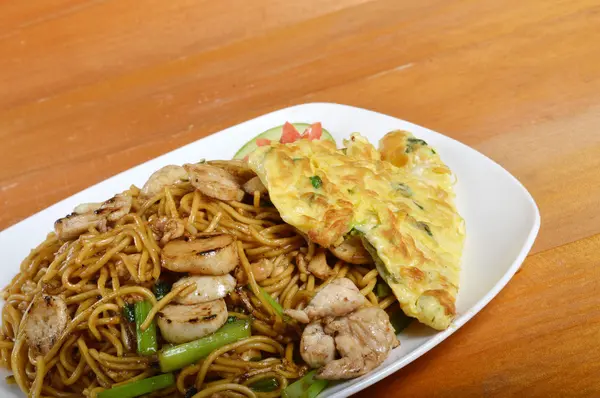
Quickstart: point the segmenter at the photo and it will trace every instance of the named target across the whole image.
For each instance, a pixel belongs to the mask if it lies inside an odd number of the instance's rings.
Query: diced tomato
[[[306,129],[302,135],[302,138],[305,138],[309,140],[318,140],[321,138],[322,134],[322,126],[320,122],[318,122],[313,124],[308,128]]]
[[[271,141],[271,140],[264,138],[260,138],[256,139],[256,145],[260,147],[270,145]]]
[[[288,122],[286,122],[283,127],[282,130],[282,135],[280,141],[283,144],[292,143],[296,141],[301,138],[300,134],[292,124]]]
[[[249,155],[246,155],[243,159],[244,162],[248,162],[249,158]]]

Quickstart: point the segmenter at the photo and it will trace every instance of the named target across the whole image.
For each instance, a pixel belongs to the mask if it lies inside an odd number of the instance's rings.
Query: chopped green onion
[[[433,237],[432,231],[431,230],[428,224],[424,222],[417,222],[417,227],[421,229],[426,232],[429,236]]]
[[[257,392],[271,392],[277,390],[279,387],[279,383],[277,379],[272,377],[271,378],[267,378],[259,380],[255,382],[248,386],[252,389]]]
[[[275,311],[282,317],[284,316],[284,310],[282,306],[267,292],[262,288],[263,287],[258,286],[259,292],[263,299],[268,302]]]
[[[146,330],[142,331],[141,326],[152,308],[152,304],[148,301],[139,301],[135,303],[135,317],[137,341],[137,350],[140,355],[151,355],[156,354],[158,348],[156,330],[156,324],[154,320]]]
[[[316,371],[313,370],[300,379],[291,384],[282,391],[282,398],[315,398],[322,390],[326,388],[328,384],[328,380],[315,379]]]
[[[98,393],[97,398],[131,398],[143,395],[169,387],[175,384],[175,378],[172,373],[168,373],[136,381],[112,388]]]
[[[424,210],[424,207],[422,206],[417,202],[413,200],[413,203],[422,210]]]
[[[416,138],[410,137],[408,138],[407,139],[407,145],[405,151],[405,153],[409,153],[415,150],[415,146],[417,145],[426,146],[428,145],[426,141]]]
[[[391,289],[388,284],[382,281],[378,281],[375,288],[375,293],[378,298],[381,298],[386,297],[391,294]]]
[[[410,197],[414,194],[412,190],[407,184],[395,182],[392,182],[392,188],[397,191],[402,195],[405,197]]]
[[[190,342],[178,345],[161,350],[158,354],[158,358],[161,371],[168,372],[182,368],[187,365],[194,363],[210,354],[213,351],[225,345],[230,344],[251,336],[250,322],[246,320],[238,320],[223,326],[213,334]]]
[[[124,318],[129,322],[133,323],[134,321],[135,323],[135,312],[134,305],[126,302],[122,310]]]
[[[427,142],[421,139],[410,137],[408,139],[407,137],[407,142],[413,144],[417,144],[425,146],[429,145],[427,143]]]
[[[404,312],[400,309],[399,309],[389,315],[391,324],[394,328],[396,334],[400,332],[410,325],[413,319],[404,314]]]
[[[310,180],[312,185],[315,189],[319,189],[322,185],[322,181],[320,177],[318,176],[313,176],[309,177]]]
[[[171,285],[167,282],[162,280],[158,280],[153,286],[152,290],[156,298],[156,300],[160,300],[169,293],[171,289]]]
[[[306,392],[305,397],[308,398],[314,398],[318,396],[321,392],[323,390],[326,388],[329,382],[326,380],[315,379],[313,384],[310,386]]]

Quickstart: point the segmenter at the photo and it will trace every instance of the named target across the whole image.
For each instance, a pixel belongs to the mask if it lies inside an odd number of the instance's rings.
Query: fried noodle
[[[193,239],[216,233],[232,235],[236,238],[241,270],[248,280],[248,288],[238,288],[227,300],[229,315],[251,320],[252,336],[217,349],[200,361],[176,372],[176,385],[150,395],[182,397],[192,388],[196,389],[195,397],[207,397],[217,393],[248,397],[278,397],[286,386],[307,371],[307,365],[294,359],[300,337],[298,328],[290,327],[258,290],[263,288],[285,308],[303,309],[315,293],[333,280],[344,276],[352,280],[371,303],[385,309],[395,302],[393,294],[379,299],[374,293],[378,275],[373,266],[359,266],[336,260],[331,276],[321,281],[305,268],[318,248],[282,221],[276,208],[262,202],[259,193],[249,196],[250,203],[221,201],[203,196],[187,181],[170,186],[151,198],[143,198],[135,185],[123,193],[134,198],[131,210],[103,231],[93,227],[74,240],[60,241],[53,232],[23,260],[19,273],[3,291],[2,327],[0,331],[0,365],[12,371],[11,380],[32,397],[94,397],[103,390],[160,374],[152,365],[157,358],[138,355],[132,340],[130,326],[122,314],[123,305],[143,298],[154,305],[141,328],[146,328],[161,309],[191,286],[182,284],[158,301],[151,289],[165,271],[161,267],[161,242],[149,226],[151,220],[165,216],[184,224],[184,239]],[[60,296],[66,303],[70,317],[67,326],[45,355],[36,354],[37,350],[28,346],[23,328],[28,309],[41,294]],[[257,283],[252,268],[252,262],[267,258],[273,263],[275,272]],[[249,386],[263,379],[276,379],[279,388],[270,392],[256,392]],[[261,352],[257,361],[245,360],[246,353]]]

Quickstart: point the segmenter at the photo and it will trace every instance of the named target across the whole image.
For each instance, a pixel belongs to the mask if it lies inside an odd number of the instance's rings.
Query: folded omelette
[[[249,156],[249,164],[267,187],[271,201],[280,213],[284,221],[306,234],[308,238],[326,248],[332,248],[341,244],[348,235],[360,235],[364,245],[373,258],[379,273],[392,289],[405,313],[438,330],[446,329],[456,315],[455,304],[459,280],[461,257],[465,234],[464,222],[455,207],[453,190],[454,176],[435,151],[423,141],[406,132],[395,131],[381,139],[379,151],[358,133],[344,141],[345,148],[337,149],[333,142],[300,140],[290,144],[275,143],[259,148]]]

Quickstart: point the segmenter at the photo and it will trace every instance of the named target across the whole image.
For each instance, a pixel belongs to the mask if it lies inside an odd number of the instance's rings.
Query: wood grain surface
[[[429,127],[466,143],[494,159],[521,180],[535,198],[542,214],[542,229],[529,259],[505,290],[475,318],[430,353],[362,393],[361,397],[575,396],[600,396],[600,231],[600,3],[596,0],[303,0],[222,0],[40,0],[0,2],[0,228],[4,228],[78,191],[151,158],[252,117],[293,104],[318,101],[339,102],[379,111]]]

